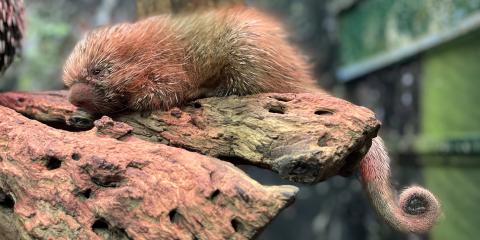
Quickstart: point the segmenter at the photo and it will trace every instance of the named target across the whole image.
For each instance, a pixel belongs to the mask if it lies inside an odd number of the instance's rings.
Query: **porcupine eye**
[[[94,68],[91,70],[91,74],[94,76],[95,76],[99,75],[102,71],[102,69],[98,68]]]
[[[106,77],[110,72],[110,68],[109,65],[103,65],[103,64],[99,66],[92,66],[92,67],[89,72],[89,75],[99,80],[102,78]]]

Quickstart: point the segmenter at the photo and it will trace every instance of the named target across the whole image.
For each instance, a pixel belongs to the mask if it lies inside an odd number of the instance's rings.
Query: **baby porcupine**
[[[178,16],[156,16],[130,24],[126,23],[98,29],[88,34],[75,48],[66,62],[64,69],[64,83],[71,89],[69,99],[73,104],[90,112],[99,113],[109,113],[127,109],[136,111],[166,109],[200,97],[213,96],[244,95],[265,92],[293,92],[304,91],[315,86],[305,60],[301,54],[285,40],[286,34],[277,22],[265,15],[253,10],[239,7]]]
[[[197,98],[211,96],[243,95],[267,92],[291,92],[320,91],[315,85],[307,63],[298,50],[287,42],[285,32],[279,23],[270,17],[253,9],[237,7],[236,8],[220,9],[179,16],[158,16],[132,23],[126,23],[101,28],[90,33],[77,45],[66,62],[64,70],[64,82],[70,89],[69,100],[80,108],[93,113],[113,113],[124,110],[132,110],[137,111],[167,109]],[[440,212],[439,203],[429,191],[419,187],[412,187],[405,189],[397,200],[390,184],[389,158],[381,139],[378,137],[373,140],[372,146],[359,166],[364,187],[376,211],[393,227],[402,231],[417,232],[426,232],[433,226]]]

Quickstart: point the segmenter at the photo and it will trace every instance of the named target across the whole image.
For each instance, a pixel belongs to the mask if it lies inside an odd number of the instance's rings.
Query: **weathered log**
[[[370,110],[328,95],[296,94],[261,94],[252,96],[201,99],[181,108],[176,108],[164,112],[138,113],[116,116],[114,120],[124,122],[133,127],[133,135],[150,141],[164,143],[236,163],[250,164],[274,170],[284,178],[299,182],[314,183],[338,174],[347,175],[355,168],[368,149],[379,128],[379,123]],[[75,114],[75,108],[66,101],[65,92],[47,92],[43,93],[0,93],[0,104],[16,110],[29,117],[53,125],[72,129],[72,125],[66,126],[67,122],[76,123],[89,122]]]
[[[96,123],[97,128],[84,132],[72,132],[59,130],[26,118],[9,109],[0,106],[0,232],[3,239],[250,239],[260,231],[277,213],[291,202],[297,190],[291,186],[280,186],[264,187],[251,179],[231,164],[209,157],[160,144],[150,143],[133,137],[123,136],[114,133],[127,133],[132,129],[125,124],[117,124],[105,117]],[[61,119],[62,114],[72,114],[71,109],[61,107],[48,110],[46,115],[57,117],[51,118],[42,115],[40,102],[36,102],[37,110],[30,110],[47,119]],[[27,97],[17,103],[26,104],[32,100]],[[103,135],[108,135],[124,139],[120,141]],[[39,95],[27,95],[35,98]]]

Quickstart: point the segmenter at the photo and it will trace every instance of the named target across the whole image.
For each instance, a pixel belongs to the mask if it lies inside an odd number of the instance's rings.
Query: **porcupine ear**
[[[390,182],[390,161],[385,147],[381,138],[378,137],[372,140],[372,145],[369,151],[361,162],[360,167],[363,185],[373,206],[380,217],[381,217],[394,228],[400,231],[416,233],[424,233],[429,231],[435,224],[440,214],[440,204],[436,197],[430,192],[422,187],[414,186],[405,189],[399,196],[398,201]]]

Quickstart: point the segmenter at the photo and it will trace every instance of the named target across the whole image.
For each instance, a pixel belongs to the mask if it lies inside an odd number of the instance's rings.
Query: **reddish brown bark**
[[[55,129],[28,119],[7,108],[0,107],[0,229],[3,239],[249,239],[259,232],[279,211],[291,202],[297,190],[291,186],[262,186],[228,163],[177,148],[147,142],[131,137],[124,137],[122,141],[105,136],[129,131],[129,127],[124,124],[114,124],[107,117],[97,122],[98,129],[76,133]]]
[[[0,107],[0,230],[9,239],[57,238],[102,239],[223,239],[248,239],[253,237],[283,208],[291,202],[297,190],[290,186],[265,187],[257,183],[232,165],[185,149],[230,161],[256,165],[274,170],[284,177],[295,181],[313,183],[337,174],[347,174],[356,166],[368,148],[379,127],[371,111],[327,95],[297,94],[262,94],[253,96],[200,99],[186,106],[162,112],[122,114],[113,118],[103,117],[93,124],[90,116],[80,113],[67,101],[65,92],[0,93],[0,104],[25,115],[28,119],[4,107]],[[88,131],[79,131],[90,125],[95,127]],[[137,138],[170,145],[150,143]],[[50,127],[30,119],[34,119],[54,127]]]

